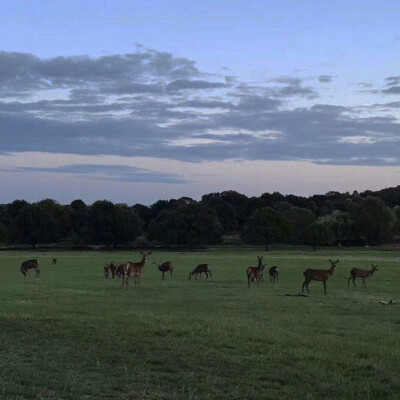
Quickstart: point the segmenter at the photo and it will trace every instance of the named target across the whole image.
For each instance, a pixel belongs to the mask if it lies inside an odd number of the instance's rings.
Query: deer
[[[35,269],[36,273],[36,277],[39,277],[40,275],[39,262],[37,259],[32,259],[30,260],[24,261],[21,265],[21,269],[20,267],[21,272],[24,276],[24,277],[28,274],[31,279],[31,276],[29,272],[29,269]]]
[[[112,278],[115,278],[117,267],[117,265],[113,262],[105,264],[104,269],[104,274],[107,279],[111,273],[111,275]]]
[[[54,258],[53,257],[52,262],[54,265],[57,264],[57,260],[58,259]]]
[[[196,281],[197,279],[197,275],[200,274],[200,280],[201,278],[201,274],[204,273],[206,274],[206,280],[208,280],[208,276],[210,275],[212,279],[212,274],[210,269],[210,265],[208,264],[198,264],[193,271],[189,273],[189,280],[191,280],[191,278],[194,274]]]
[[[263,256],[257,256],[258,260],[258,266],[256,267],[247,267],[246,272],[248,280],[248,287],[250,287],[250,283],[252,282],[256,282],[258,287],[260,281],[263,277],[263,271],[265,267],[262,263]]]
[[[162,276],[161,280],[165,280],[165,273],[169,271],[171,275],[171,279],[173,273],[174,267],[172,263],[173,262],[168,261],[161,264],[158,267],[158,269],[162,272]]]
[[[111,275],[112,278],[115,278],[117,267],[117,265],[113,262],[105,264],[104,269],[104,274],[107,279],[111,273]]]
[[[330,265],[331,263],[331,267],[329,270],[313,269],[308,269],[305,271],[303,273],[305,277],[305,281],[303,282],[302,289],[302,294],[304,291],[304,287],[306,287],[308,293],[310,293],[308,285],[313,280],[318,281],[322,281],[324,286],[324,293],[327,294],[326,291],[326,282],[332,275],[336,266],[339,262],[339,260],[333,261],[329,258]]]
[[[126,263],[122,263],[124,264],[119,264],[116,269],[116,274],[117,278],[123,278],[125,276],[126,272]]]
[[[274,283],[278,281],[278,278],[279,270],[277,266],[271,266],[273,267],[269,268],[270,283]]]
[[[366,289],[366,284],[365,279],[369,277],[375,273],[378,269],[378,265],[371,264],[371,269],[369,270],[357,268],[353,268],[350,272],[351,276],[348,279],[348,287],[351,279],[355,288],[356,286],[355,282],[356,278],[362,278],[362,284]]]
[[[130,277],[134,278],[135,285],[140,285],[140,279],[142,271],[146,265],[147,259],[151,254],[151,252],[146,253],[142,252],[141,251],[142,256],[142,260],[139,262],[126,262],[124,266],[123,285],[124,285],[128,286],[128,282]]]

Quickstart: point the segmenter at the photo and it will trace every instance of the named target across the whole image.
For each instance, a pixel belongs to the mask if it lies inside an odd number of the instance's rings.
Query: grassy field
[[[61,252],[56,253],[0,252],[0,399],[326,399],[400,399],[400,306],[381,306],[380,300],[400,300],[400,252],[392,251],[333,249],[314,252],[299,249],[266,252],[245,248],[233,250],[217,249],[193,253],[153,252],[143,273],[140,287],[122,288],[120,280],[103,278],[104,262],[138,260],[138,252]],[[341,260],[327,287],[328,294],[324,296],[322,282],[310,283],[311,297],[285,297],[286,293],[299,293],[303,279],[302,271],[307,268],[329,268],[328,257]],[[280,267],[280,282],[274,286],[268,283],[248,289],[245,268],[256,263],[256,254],[264,254],[268,267],[275,264]],[[372,261],[381,269],[367,281],[367,289],[347,287],[347,278],[352,267],[369,267]],[[188,273],[197,263],[210,262],[213,275],[212,281],[187,281]],[[39,279],[24,278],[19,270],[21,261],[35,257],[41,261],[41,275]],[[174,278],[161,282],[155,263],[172,260],[175,265]],[[54,255],[60,260],[57,265],[50,264]]]

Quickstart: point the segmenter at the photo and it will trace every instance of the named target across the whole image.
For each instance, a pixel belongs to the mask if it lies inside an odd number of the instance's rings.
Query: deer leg
[[[278,272],[276,275],[276,280],[278,283]]]
[[[26,270],[30,278],[31,278],[31,276],[28,268],[27,270]]]
[[[324,289],[324,293],[327,294],[326,291],[326,281],[323,281]]]
[[[172,280],[173,270],[170,271],[171,275],[171,278]]]
[[[309,285],[310,281],[309,281],[306,279],[303,284],[302,291],[303,294],[304,290],[304,285],[306,288],[308,293],[310,293],[308,285]]]
[[[363,285],[366,289],[366,282],[364,277],[363,280]]]
[[[354,287],[356,287],[355,280],[356,282],[356,278],[355,275],[352,279]]]
[[[40,271],[38,268],[36,271],[36,277],[39,277],[40,275]]]

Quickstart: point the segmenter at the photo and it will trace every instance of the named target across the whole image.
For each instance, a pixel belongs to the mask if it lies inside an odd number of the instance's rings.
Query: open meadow
[[[400,399],[400,306],[380,305],[381,300],[400,300],[400,251],[333,249],[321,249],[316,252],[300,248],[267,252],[256,248],[216,248],[205,251],[183,252],[154,251],[142,275],[140,287],[135,287],[132,279],[128,288],[123,288],[119,279],[104,279],[103,265],[107,262],[139,261],[139,252],[51,252],[5,251],[0,253],[0,354],[0,398],[9,399],[335,399]],[[302,272],[307,268],[329,268],[328,258],[341,259],[328,284],[326,296],[321,282],[311,282],[311,297],[288,297],[284,294],[299,294],[304,278]],[[263,284],[248,289],[245,268],[257,263],[256,254],[263,254],[268,267],[279,265],[279,283],[271,286],[266,270]],[[351,267],[370,268],[372,262],[381,268],[367,280],[367,288],[346,286]],[[30,258],[40,259],[41,278],[24,278],[20,271],[21,262]],[[198,263],[210,263],[213,280],[188,280],[188,274]],[[168,273],[163,283],[156,264],[168,260],[175,264],[173,279]],[[59,263],[52,265],[52,257],[57,257]]]

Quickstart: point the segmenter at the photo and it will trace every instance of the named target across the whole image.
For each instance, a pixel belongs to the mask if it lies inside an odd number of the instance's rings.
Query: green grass
[[[266,282],[258,288],[253,286],[248,290],[245,268],[256,263],[257,249],[217,249],[191,253],[153,252],[143,273],[140,287],[122,288],[120,280],[104,279],[102,268],[105,262],[139,260],[138,253],[72,252],[49,253],[0,252],[0,398],[10,399],[328,399],[400,399],[400,306],[382,306],[380,300],[400,300],[400,251],[387,251],[335,249],[315,252],[297,249],[263,252],[268,266],[276,264],[280,267],[279,283],[274,286]],[[322,282],[310,283],[311,297],[285,297],[286,293],[299,293],[303,279],[302,271],[307,268],[329,268],[328,258],[339,258],[340,262],[327,287],[328,295],[324,296]],[[372,261],[381,269],[367,281],[367,289],[347,287],[347,278],[352,267],[369,267]],[[18,269],[22,260],[37,257],[41,263],[41,278],[24,278]],[[214,280],[187,281],[189,272],[196,264],[210,262]],[[155,263],[171,260],[175,265],[174,278],[161,282]],[[60,260],[56,266],[50,263],[54,255]]]

